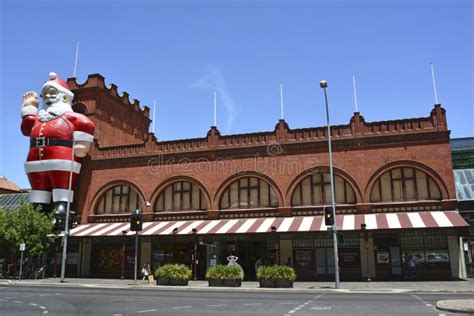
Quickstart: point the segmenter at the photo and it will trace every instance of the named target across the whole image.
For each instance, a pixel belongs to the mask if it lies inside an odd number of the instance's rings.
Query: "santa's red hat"
[[[66,82],[57,76],[57,74],[53,72],[50,72],[49,75],[50,80],[46,81],[44,85],[43,84],[43,89],[48,86],[51,86],[55,88],[60,92],[65,94],[71,98],[71,100],[74,96],[74,95],[69,88]]]

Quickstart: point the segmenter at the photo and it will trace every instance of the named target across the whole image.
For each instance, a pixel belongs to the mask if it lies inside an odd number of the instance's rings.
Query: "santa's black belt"
[[[39,138],[30,138],[30,148],[39,147],[52,146],[56,146],[71,147],[71,149],[73,145],[73,141],[68,140],[53,138],[37,137]]]

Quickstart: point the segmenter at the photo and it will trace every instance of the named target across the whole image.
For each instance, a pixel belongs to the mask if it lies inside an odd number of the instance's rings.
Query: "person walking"
[[[147,281],[149,284],[150,282],[149,277],[151,274],[151,270],[150,265],[148,260],[143,266],[142,271],[141,271],[143,276],[142,281],[148,280]]]
[[[408,261],[407,264],[407,279],[414,279],[416,276],[416,265],[417,265],[416,261],[416,257],[412,255]]]

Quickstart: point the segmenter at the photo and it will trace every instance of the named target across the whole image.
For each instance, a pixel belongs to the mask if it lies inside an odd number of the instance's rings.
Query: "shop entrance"
[[[325,279],[332,278],[335,272],[334,253],[334,248],[324,247],[326,248],[317,248],[315,252],[316,256],[316,271],[318,279]]]
[[[267,253],[266,246],[264,241],[257,241],[243,240],[241,241],[227,241],[222,243],[219,261],[222,264],[228,264],[227,258],[231,253],[239,258],[237,262],[241,265],[245,273],[244,280],[256,280],[255,264],[259,258],[262,265],[274,264],[274,258]]]
[[[192,242],[185,242],[174,241],[170,242],[163,242],[154,245],[152,252],[152,268],[155,270],[165,264],[177,263],[187,265],[192,271],[193,267],[194,243]],[[197,261],[197,279],[204,279],[207,267],[206,261],[207,253],[207,246],[198,244],[196,253]]]
[[[402,277],[401,257],[400,252],[399,239],[397,235],[388,235],[384,235],[374,236],[374,245],[376,264],[376,275],[378,280],[396,279]]]

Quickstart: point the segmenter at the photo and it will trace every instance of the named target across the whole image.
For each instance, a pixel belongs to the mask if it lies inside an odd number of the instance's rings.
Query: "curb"
[[[131,284],[123,285],[103,284],[105,285],[97,284],[65,283],[44,283],[22,282],[14,282],[9,281],[5,282],[0,282],[0,285],[18,286],[49,287],[85,288],[121,289],[134,289],[158,291],[182,291],[205,292],[213,292],[217,291],[222,292],[228,292],[279,293],[331,293],[348,294],[352,293],[365,294],[392,294],[415,293],[448,293],[452,294],[469,293],[474,293],[474,290],[442,290],[444,289],[434,290],[404,289],[348,289],[296,288],[287,289],[269,288],[253,288],[231,287],[227,288],[223,287],[208,287],[172,286],[158,286],[153,284],[149,285],[137,285]]]
[[[438,310],[459,313],[464,313],[473,315],[474,313],[474,300],[444,300],[436,302],[436,307]]]

